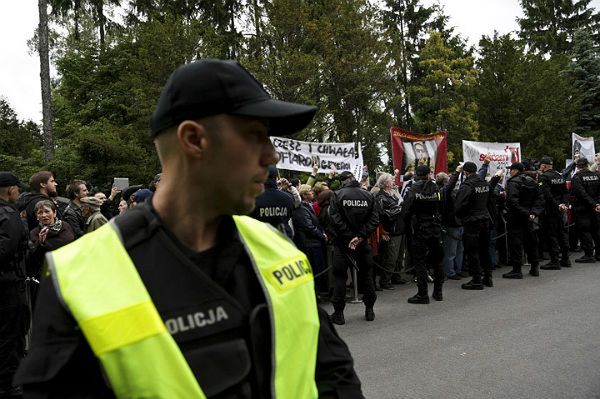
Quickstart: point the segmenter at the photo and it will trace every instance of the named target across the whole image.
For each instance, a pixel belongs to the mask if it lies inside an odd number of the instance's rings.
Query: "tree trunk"
[[[42,101],[43,125],[43,135],[44,157],[46,162],[50,161],[54,155],[53,136],[51,101],[50,78],[49,58],[48,27],[47,0],[38,0],[39,16],[39,37],[38,50],[40,58],[40,73]]]

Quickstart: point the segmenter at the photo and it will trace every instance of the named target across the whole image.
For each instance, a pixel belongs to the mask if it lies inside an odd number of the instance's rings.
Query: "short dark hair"
[[[36,213],[43,207],[48,207],[54,211],[55,213],[58,210],[56,205],[53,201],[49,200],[42,200],[38,202],[37,202],[34,208],[34,214],[38,214]]]
[[[80,185],[86,185],[86,181],[76,179],[71,181],[67,187],[66,192],[67,192],[67,196],[70,200],[74,200],[76,195],[79,192],[80,188],[79,190]]]
[[[41,184],[44,183],[48,182],[53,176],[52,172],[46,171],[39,171],[31,176],[29,180],[29,182],[30,190],[37,193],[40,193]]]

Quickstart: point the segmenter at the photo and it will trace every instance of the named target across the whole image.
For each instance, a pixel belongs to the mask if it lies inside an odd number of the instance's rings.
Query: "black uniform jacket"
[[[441,217],[440,213],[441,203],[441,195],[436,183],[430,180],[417,179],[410,187],[407,191],[402,206],[402,215],[407,226],[411,226],[411,231],[415,238],[420,239],[437,238],[441,237]]]
[[[216,246],[199,254],[181,244],[163,224],[149,202],[139,206],[114,219],[124,238],[125,248],[133,261],[158,311],[208,398],[270,398],[271,346],[270,320],[265,297],[231,218],[224,216],[219,228]],[[110,398],[114,397],[99,364],[73,318],[58,300],[51,279],[45,279],[41,286],[34,315],[32,345],[29,355],[20,366],[15,381],[24,386],[25,398]],[[336,333],[325,312],[319,309],[320,329],[315,380],[322,398],[362,398],[360,383],[354,371],[353,361],[346,345]],[[286,365],[290,367],[304,367],[304,365]]]
[[[27,234],[24,226],[20,219],[19,212],[13,204],[0,200],[0,283],[8,283],[20,281],[24,281],[25,277],[25,271],[24,264],[27,248]]]
[[[547,170],[539,176],[539,182],[544,196],[545,204],[545,211],[547,215],[554,216],[560,215],[559,204],[568,204],[569,195],[565,180],[560,173],[554,170]]]
[[[510,219],[514,221],[527,221],[530,214],[539,216],[544,212],[544,200],[542,192],[537,183],[530,177],[522,173],[520,173],[507,180],[506,187],[506,205]]]
[[[575,200],[575,211],[582,212],[592,212],[596,204],[600,203],[600,178],[598,174],[587,169],[578,172],[572,177],[573,193]]]
[[[270,224],[284,233],[290,238],[294,235],[288,222],[292,217],[292,212],[294,208],[294,204],[293,197],[288,193],[277,189],[276,183],[272,180],[265,181],[265,190],[261,195],[256,198],[256,205],[254,210],[250,216],[256,219]]]
[[[456,214],[462,224],[475,222],[483,220],[490,221],[490,215],[488,209],[489,199],[492,189],[489,183],[482,179],[477,174],[473,174],[466,178],[461,185],[456,195],[455,206]]]
[[[379,208],[372,194],[360,187],[358,181],[352,180],[343,187],[335,192],[334,196],[331,198],[329,212],[331,219],[333,229],[338,240],[343,241],[347,241],[355,237],[360,237],[365,239],[373,233],[379,224]]]

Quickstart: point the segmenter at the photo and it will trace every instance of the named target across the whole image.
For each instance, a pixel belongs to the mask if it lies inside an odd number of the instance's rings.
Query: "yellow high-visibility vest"
[[[51,253],[47,256],[52,277],[59,296],[76,320],[95,355],[99,358],[117,398],[154,398],[185,399],[206,397],[181,352],[158,313],[134,265],[122,243],[117,226],[112,222],[74,242]],[[235,225],[263,288],[270,310],[272,333],[273,368],[271,382],[271,395],[275,398],[316,398],[318,394],[315,381],[315,373],[319,328],[319,324],[312,271],[306,256],[271,226],[245,216],[234,216]]]

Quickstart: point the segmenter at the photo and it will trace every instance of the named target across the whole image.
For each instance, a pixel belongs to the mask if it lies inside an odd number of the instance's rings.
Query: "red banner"
[[[415,165],[415,161],[422,160],[431,167],[433,167],[434,173],[447,172],[447,136],[445,131],[440,131],[433,134],[421,134],[412,132],[399,128],[391,128],[392,153],[394,169],[399,169],[402,175],[406,172],[409,167]]]

